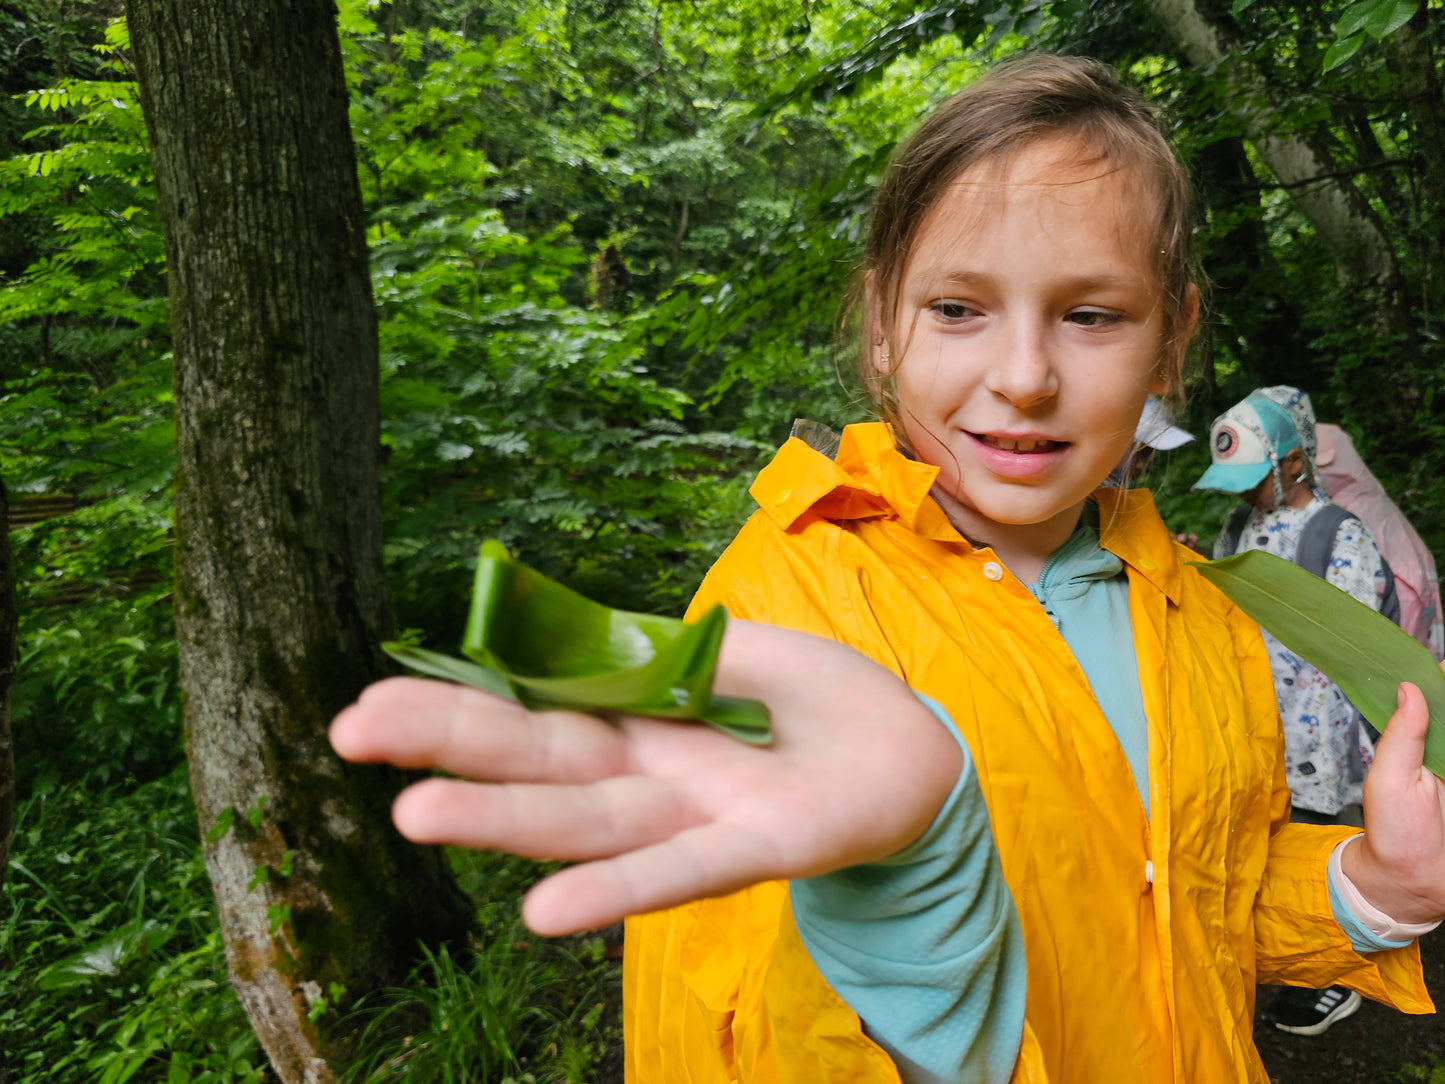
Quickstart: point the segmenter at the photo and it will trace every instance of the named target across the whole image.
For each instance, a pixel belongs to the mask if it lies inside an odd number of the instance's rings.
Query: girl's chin
[[[940,502],[949,518],[966,533],[970,533],[966,525],[973,524],[985,529],[989,526],[999,526],[1017,530],[1032,527],[1046,527],[1056,524],[1060,517],[1069,516],[1076,517],[1089,492],[1077,495],[1057,496],[1042,493],[1022,499],[1012,493],[1003,499],[992,499],[992,494],[978,494],[975,499],[961,500],[954,498]]]

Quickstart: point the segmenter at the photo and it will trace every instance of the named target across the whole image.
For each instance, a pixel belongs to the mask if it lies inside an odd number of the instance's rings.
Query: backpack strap
[[[1254,510],[1252,506],[1245,504],[1240,504],[1232,511],[1227,519],[1222,533],[1227,545],[1227,550],[1224,556],[1231,556],[1237,553],[1244,528]]]
[[[1332,561],[1334,541],[1339,528],[1346,521],[1360,519],[1339,505],[1329,504],[1316,513],[1305,525],[1297,548],[1295,563],[1324,579]],[[1401,608],[1393,571],[1381,553],[1380,558],[1383,575],[1383,584],[1379,612],[1398,625],[1401,617]]]
[[[1308,520],[1303,529],[1295,556],[1295,563],[1320,578],[1325,578],[1332,559],[1334,542],[1339,527],[1347,520],[1359,518],[1337,504],[1326,504]]]

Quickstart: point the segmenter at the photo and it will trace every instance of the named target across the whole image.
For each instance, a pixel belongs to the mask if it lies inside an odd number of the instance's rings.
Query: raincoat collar
[[[796,437],[790,438],[755,480],[750,491],[760,508],[785,531],[797,529],[816,519],[843,521],[893,517],[918,536],[972,548],[929,495],[939,469],[907,458],[897,448],[888,426],[876,422],[848,425],[842,432],[836,457],[831,459]],[[1176,550],[1147,490],[1117,490],[1105,487],[1094,493],[1100,512],[1100,547],[1114,554],[1177,604],[1182,570]]]
[[[1100,545],[1120,558],[1132,569],[1168,597],[1171,603],[1179,604],[1183,570],[1178,549],[1155,508],[1152,492],[1145,489],[1122,490],[1104,487],[1095,491],[1093,498],[1100,507]]]
[[[783,530],[792,530],[814,519],[845,520],[894,517],[923,537],[952,542],[964,541],[929,495],[939,469],[910,459],[899,452],[888,427],[879,422],[848,425],[842,432],[836,458],[830,459],[796,437],[789,438],[769,465],[760,472],[749,492],[763,509]]]

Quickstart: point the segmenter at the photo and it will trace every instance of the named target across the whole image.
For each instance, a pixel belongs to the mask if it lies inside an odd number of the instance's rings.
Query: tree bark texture
[[[1233,348],[1264,384],[1291,383],[1314,387],[1325,379],[1316,371],[1324,361],[1306,348],[1299,314],[1275,288],[1282,274],[1274,259],[1258,199],[1257,182],[1242,139],[1230,136],[1201,147],[1194,162],[1196,184],[1212,216],[1228,225],[1210,240],[1208,259],[1213,321],[1206,321],[1205,334],[1229,334],[1234,340]],[[1212,361],[1202,366],[1200,384],[1193,396],[1204,401],[1205,414],[1222,410],[1229,404],[1215,402],[1216,389]]]
[[[10,721],[10,691],[14,676],[17,651],[17,612],[14,588],[14,573],[8,537],[8,496],[4,483],[0,480],[0,886],[4,883],[8,866],[8,852],[12,833],[16,777]]]
[[[386,669],[378,647],[390,626],[381,555],[377,339],[368,273],[364,223],[333,4],[328,0],[127,0],[126,11],[152,152],[166,250],[176,369],[176,619],[191,779],[234,985],[282,1081],[329,1081],[347,1053],[335,1003],[404,978],[418,941],[462,935],[469,913],[439,854],[405,844],[388,823],[398,773],[346,765],[333,755],[325,738],[330,718]]]
[[[1311,138],[1282,129],[1265,73],[1236,50],[1226,18],[1197,0],[1145,0],[1147,7],[1192,66],[1220,69],[1228,79],[1230,108],[1241,120],[1252,144],[1334,256],[1338,274],[1376,299],[1380,307],[1382,332],[1401,332],[1407,328],[1400,271],[1392,245],[1365,198],[1346,180],[1329,176],[1338,169],[1330,155]]]

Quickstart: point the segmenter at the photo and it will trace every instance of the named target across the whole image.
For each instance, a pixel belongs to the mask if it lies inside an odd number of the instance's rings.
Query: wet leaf
[[[753,745],[771,743],[770,719],[766,707],[755,701],[713,695],[712,683],[727,616],[722,607],[715,607],[695,622],[612,609],[588,599],[513,559],[499,542],[484,543],[476,570],[471,609],[461,649],[470,663],[394,642],[383,646],[392,657],[423,673],[473,685],[532,707],[616,711],[704,722]]]
[[[1291,651],[1310,662],[1334,682],[1377,730],[1383,731],[1395,708],[1398,683],[1407,680],[1421,689],[1429,706],[1430,720],[1425,752],[1425,766],[1445,779],[1445,677],[1429,650],[1390,620],[1339,589],[1290,562],[1257,550],[1216,561],[1194,563],[1200,572]]]

